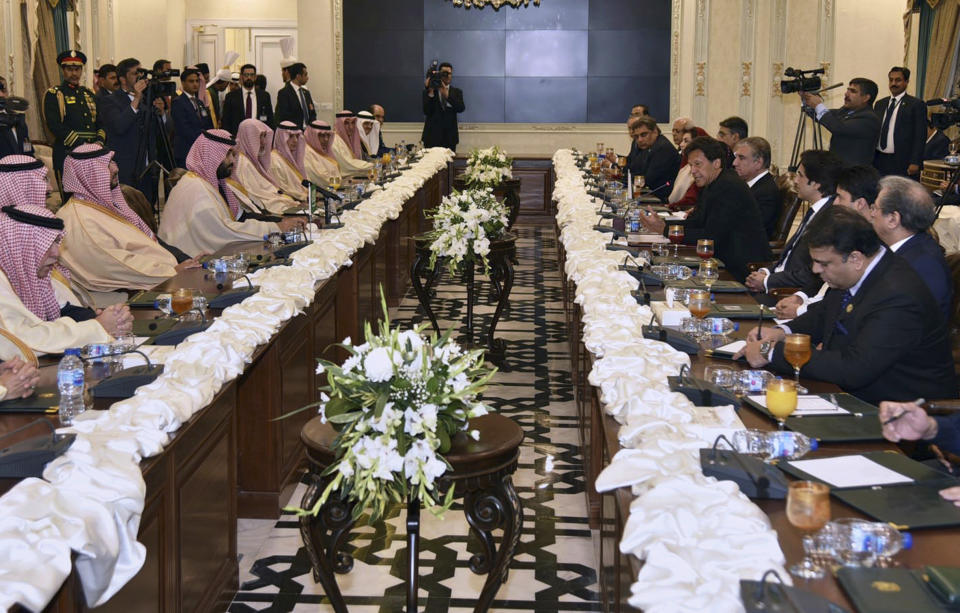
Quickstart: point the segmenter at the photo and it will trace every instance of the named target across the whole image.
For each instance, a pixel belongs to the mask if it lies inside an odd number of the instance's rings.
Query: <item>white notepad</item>
[[[744,348],[747,344],[745,340],[737,340],[722,346],[716,348],[712,351],[734,354],[738,352]]]
[[[850,415],[850,412],[817,395],[799,395],[798,398],[797,408],[791,416],[836,415],[834,416]],[[747,398],[766,409],[766,395],[751,395]]]
[[[861,487],[907,483],[912,483],[914,480],[860,455],[806,460],[799,460],[791,462],[792,466],[818,479],[838,488]]]

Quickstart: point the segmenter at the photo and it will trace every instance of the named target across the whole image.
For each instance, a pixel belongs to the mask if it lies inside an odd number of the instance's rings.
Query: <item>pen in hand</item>
[[[882,422],[882,426],[886,426],[898,420],[902,417],[908,413],[908,411],[904,411]],[[913,403],[921,407],[927,402],[924,398],[919,398]]]

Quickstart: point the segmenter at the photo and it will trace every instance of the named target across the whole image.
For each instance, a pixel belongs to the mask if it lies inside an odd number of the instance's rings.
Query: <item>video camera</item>
[[[5,97],[0,97],[0,127],[13,127],[18,121],[18,116],[26,112],[29,107],[29,102],[25,98],[14,96],[9,96]]]
[[[434,59],[428,68],[425,76],[429,79],[428,87],[437,90],[441,89],[443,86],[441,75],[439,71],[439,59]]]
[[[791,77],[791,79],[781,80],[780,85],[781,92],[785,94],[816,91],[820,90],[822,86],[820,77],[815,75],[821,75],[825,73],[825,69],[822,68],[809,70],[801,70],[789,67],[784,72],[785,77]]]
[[[941,106],[945,107],[944,111],[935,113],[931,113],[930,118],[931,123],[936,129],[945,130],[953,125],[960,125],[960,97],[952,99],[936,98],[925,101],[927,106]]]
[[[180,76],[180,70],[176,69],[172,69],[167,71],[155,71],[142,68],[137,68],[137,81],[148,80],[148,90],[151,98],[174,96],[177,90],[177,83],[169,79]]]

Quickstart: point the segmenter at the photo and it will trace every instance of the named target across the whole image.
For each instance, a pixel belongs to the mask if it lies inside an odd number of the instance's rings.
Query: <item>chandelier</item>
[[[453,4],[458,7],[464,7],[468,9],[473,8],[482,9],[489,3],[495,10],[499,10],[501,6],[508,5],[518,9],[521,5],[525,7],[529,5],[530,0],[452,0]],[[539,6],[541,0],[533,0],[534,5]]]

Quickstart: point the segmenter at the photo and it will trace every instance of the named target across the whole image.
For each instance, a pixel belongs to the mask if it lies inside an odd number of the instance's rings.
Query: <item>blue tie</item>
[[[852,295],[848,288],[844,292],[841,298],[840,305],[840,309],[835,322],[835,327],[836,331],[844,335],[848,334],[848,331],[844,325],[839,321],[847,309],[852,300]]]

